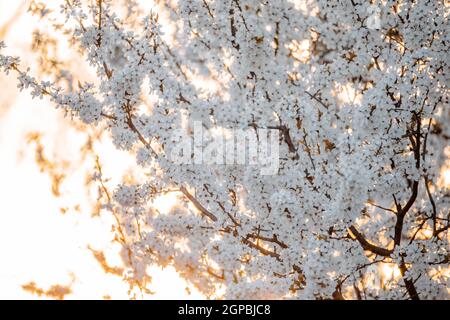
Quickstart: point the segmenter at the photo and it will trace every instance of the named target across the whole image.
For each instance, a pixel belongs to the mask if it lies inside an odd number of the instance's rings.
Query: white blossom
[[[443,1],[418,1],[414,2],[378,1],[373,8],[365,1],[268,1],[234,0],[178,1],[176,6],[159,4],[150,15],[135,17],[135,5],[129,7],[127,18],[119,18],[112,8],[112,1],[101,1],[91,7],[79,0],[62,2],[60,15],[74,27],[68,34],[96,73],[96,84],[79,84],[77,90],[67,91],[51,82],[39,82],[21,65],[19,59],[5,54],[0,55],[0,66],[5,73],[16,71],[19,89],[30,89],[33,97],[47,97],[58,107],[87,124],[105,125],[115,146],[134,155],[146,178],[134,184],[125,183],[118,186],[107,208],[117,216],[127,240],[123,255],[130,268],[125,278],[144,282],[148,265],[174,266],[184,278],[194,284],[206,295],[213,296],[223,288],[227,298],[292,298],[313,299],[334,298],[391,299],[404,298],[448,298],[449,224],[450,196],[447,188],[437,182],[446,158],[444,153],[450,134],[448,102],[448,10]],[[180,130],[192,139],[194,121],[200,121],[206,129],[254,130],[258,128],[279,130],[279,169],[273,176],[262,176],[249,165],[176,163],[167,157],[180,140],[173,135]],[[369,284],[384,264],[394,264],[402,274],[384,287]],[[177,192],[179,204],[169,212],[160,212],[151,206],[156,198],[169,192]]]

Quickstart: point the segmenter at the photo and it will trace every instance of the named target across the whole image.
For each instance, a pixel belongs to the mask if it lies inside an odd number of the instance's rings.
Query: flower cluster
[[[139,15],[135,4],[128,6],[128,14],[122,17],[113,9],[113,1],[79,1],[65,1],[62,10],[67,26],[65,32],[95,72],[97,81],[68,91],[51,82],[40,82],[21,69],[19,58],[0,54],[0,65],[4,72],[16,71],[20,88],[31,88],[33,96],[46,96],[59,108],[89,124],[104,123],[116,147],[136,155],[137,170],[146,173],[139,183],[119,185],[107,208],[116,215],[130,268],[127,278],[142,281],[148,265],[173,265],[181,275],[209,296],[216,297],[220,291],[227,298],[375,299],[384,298],[448,298],[450,198],[449,187],[437,183],[446,159],[444,151],[450,136],[448,100],[448,8],[443,1],[385,1],[381,2],[324,0],[310,1],[194,0],[161,2],[148,16]],[[194,121],[200,121],[206,129],[275,129],[280,131],[280,162],[277,174],[265,176],[250,166],[182,164],[170,162],[167,154],[173,146],[173,132],[180,129],[191,135]],[[154,202],[169,192],[177,193],[178,205],[164,213],[154,209]],[[400,276],[381,286],[372,277],[382,278],[383,265],[393,265],[400,270]],[[371,28],[366,21],[373,21],[376,13],[377,28]]]

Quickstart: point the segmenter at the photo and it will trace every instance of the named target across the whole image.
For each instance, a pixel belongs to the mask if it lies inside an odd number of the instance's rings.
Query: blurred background
[[[107,139],[80,124],[75,124],[46,100],[32,100],[28,91],[19,92],[13,73],[8,76],[0,73],[0,286],[0,299],[126,299],[130,298],[163,299],[202,298],[200,294],[179,277],[173,268],[147,270],[152,277],[147,293],[131,290],[123,278],[123,268],[120,252],[121,247],[114,239],[112,228],[114,224],[113,216],[99,209],[97,185],[90,178],[98,156],[104,175],[108,177],[107,186],[113,188],[129,171],[134,162],[127,154],[117,151]],[[0,0],[0,39],[8,45],[8,54],[20,56],[23,65],[28,67],[40,78],[45,78],[47,69],[58,65],[63,71],[67,64],[76,63],[78,58],[54,43],[51,32],[46,36],[44,24],[40,14],[44,7],[58,6],[61,1]],[[162,198],[159,204],[163,209],[173,205],[174,200]],[[86,76],[88,70],[77,68],[80,75]],[[42,61],[42,56],[50,59]]]

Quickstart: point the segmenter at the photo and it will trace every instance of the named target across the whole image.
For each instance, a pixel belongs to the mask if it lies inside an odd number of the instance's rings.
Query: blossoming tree
[[[207,296],[232,298],[363,299],[428,299],[449,297],[449,254],[450,192],[439,180],[447,162],[450,135],[448,99],[448,5],[443,1],[282,0],[266,1],[244,0],[187,0],[155,1],[152,12],[143,13],[136,1],[98,1],[62,0],[60,13],[35,3],[33,12],[48,20],[68,41],[66,45],[94,69],[95,81],[83,82],[73,72],[53,66],[46,81],[35,78],[18,57],[6,55],[5,43],[1,43],[0,67],[7,73],[16,73],[20,89],[30,89],[33,96],[46,98],[70,117],[109,132],[115,146],[135,156],[141,178],[108,191],[99,161],[94,176],[101,189],[103,207],[116,217],[115,238],[123,245],[123,259],[128,268],[123,277],[133,285],[144,288],[148,277],[146,269],[150,265],[171,266]],[[180,143],[177,132],[192,138],[196,122],[209,132],[204,141],[232,130],[253,131],[259,141],[258,130],[267,129],[277,132],[278,169],[271,174],[261,174],[259,166],[231,163],[177,162],[170,156]],[[178,204],[166,212],[157,211],[153,205],[158,196],[176,193]],[[193,160],[195,151],[183,155]],[[240,149],[250,153],[250,144]],[[67,81],[61,85],[62,73]]]

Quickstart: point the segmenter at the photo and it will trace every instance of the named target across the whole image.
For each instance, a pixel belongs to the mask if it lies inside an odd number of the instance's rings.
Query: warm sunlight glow
[[[394,279],[398,279],[401,275],[401,273],[399,267],[395,264],[383,263],[381,266],[381,271],[384,279],[387,281]]]

